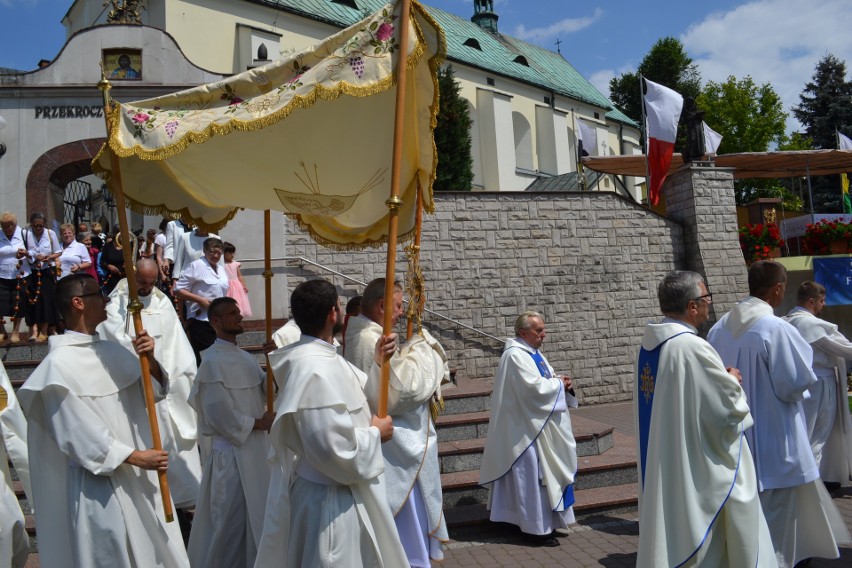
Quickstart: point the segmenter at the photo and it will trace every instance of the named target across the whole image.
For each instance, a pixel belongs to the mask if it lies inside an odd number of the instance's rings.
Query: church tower
[[[497,21],[499,16],[494,12],[494,4],[493,0],[474,0],[474,6],[475,12],[471,19],[471,21],[483,29],[495,34],[498,33]]]

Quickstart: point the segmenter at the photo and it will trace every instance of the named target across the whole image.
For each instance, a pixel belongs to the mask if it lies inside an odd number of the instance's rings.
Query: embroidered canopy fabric
[[[220,81],[154,99],[113,105],[109,113],[110,135],[107,142],[118,158],[122,188],[132,208],[151,214],[179,215],[186,220],[214,230],[224,226],[240,208],[280,210],[294,217],[319,243],[344,247],[377,245],[387,240],[388,212],[385,202],[390,195],[397,59],[399,55],[399,1],[314,46],[293,55]],[[424,209],[431,212],[436,156],[433,133],[438,107],[437,69],[446,55],[444,32],[417,2],[411,1],[400,191],[399,236],[403,240],[414,228],[417,186],[423,190]],[[93,169],[107,179],[113,173],[105,146],[94,160]]]

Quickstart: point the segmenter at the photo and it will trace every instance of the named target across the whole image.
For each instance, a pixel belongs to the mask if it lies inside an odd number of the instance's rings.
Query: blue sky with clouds
[[[494,0],[500,31],[553,50],[559,39],[561,52],[581,73],[607,95],[609,78],[627,71],[634,70],[655,41],[666,36],[678,37],[697,64],[704,80],[724,81],[730,74],[740,78],[750,75],[758,83],[770,82],[783,99],[787,110],[798,102],[798,95],[812,75],[816,62],[829,52],[846,61],[852,73],[852,0],[822,0],[815,2],[800,0],[713,0],[709,2],[687,2],[672,0],[611,0],[604,2],[568,2],[564,0]],[[53,59],[65,42],[65,32],[60,22],[72,0],[0,0],[0,67],[33,69],[40,58]],[[431,0],[426,3],[466,18],[473,14],[473,0]],[[790,117],[788,125],[791,129],[797,126]]]

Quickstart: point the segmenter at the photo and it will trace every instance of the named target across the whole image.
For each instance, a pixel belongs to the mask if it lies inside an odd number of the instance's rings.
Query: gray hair
[[[660,283],[658,287],[658,297],[661,313],[678,315],[686,313],[688,302],[701,296],[700,284],[704,283],[704,279],[700,274],[690,271],[674,271],[667,274]]]
[[[515,322],[514,328],[516,337],[520,335],[520,332],[531,327],[531,323],[530,320],[537,319],[544,321],[543,315],[535,311],[526,311],[519,315]]]

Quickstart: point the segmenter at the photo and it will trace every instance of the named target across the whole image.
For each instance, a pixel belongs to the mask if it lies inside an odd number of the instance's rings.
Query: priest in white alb
[[[301,331],[292,316],[284,325],[272,334],[272,338],[277,348],[281,348],[296,342],[301,338]]]
[[[446,356],[441,346],[427,331],[423,330],[402,346],[390,359],[390,379],[387,411],[394,421],[394,437],[382,447],[386,464],[385,479],[389,503],[411,568],[429,568],[432,560],[443,560],[442,544],[449,539],[444,516],[436,433],[430,410],[430,404],[434,396],[439,395],[440,384],[449,376]],[[379,369],[371,370],[375,364],[373,350],[383,331],[385,279],[381,278],[369,283],[361,296],[361,314],[349,319],[344,342],[346,346],[344,357],[370,377],[364,388],[372,411],[376,412],[378,407],[380,380]],[[402,289],[395,283],[391,320],[394,327],[402,313]]]
[[[635,391],[638,468],[640,485],[638,567],[700,566],[705,567],[777,567],[770,533],[759,500],[754,463],[744,434],[753,424],[737,368],[725,368],[716,350],[697,335],[698,327],[708,319],[712,298],[700,274],[688,271],[675,271],[665,276],[658,286],[658,297],[663,321],[646,325],[638,360]]]
[[[849,485],[852,472],[852,421],[849,410],[847,390],[847,368],[852,359],[852,343],[838,331],[838,326],[819,318],[825,305],[826,297],[826,287],[812,281],[804,281],[797,291],[797,306],[790,311],[785,318],[813,348],[813,370],[818,380],[817,384],[810,388],[810,398],[802,402],[811,447],[823,482]]]
[[[367,379],[362,372],[338,355],[331,339],[342,327],[341,307],[334,285],[320,278],[300,283],[291,295],[291,311],[302,332],[301,340],[268,355],[281,389],[276,417],[270,432],[273,460],[286,467],[283,488],[270,487],[263,538],[256,564],[258,568],[289,566],[352,568],[364,566],[394,568],[408,565],[387,501],[383,472],[385,468],[381,444],[393,435],[392,417],[379,418],[371,414],[362,386]],[[395,336],[390,336],[374,346],[376,360],[393,352]]]
[[[28,420],[28,445],[41,567],[60,568],[71,566],[122,568],[168,568],[189,566],[178,522],[166,522],[156,471],[167,471],[168,453],[153,449],[138,359],[116,342],[100,340],[95,327],[106,319],[106,299],[94,277],[78,273],[62,279],[56,286],[56,302],[67,326],[64,334],[49,338],[49,353],[17,393]],[[168,377],[153,358],[154,342],[144,331],[133,341],[137,354],[149,356],[155,396],[161,399],[168,391]]]
[[[10,381],[3,365],[0,361],[0,434],[2,438],[0,442],[0,566],[15,568],[23,568],[26,564],[30,548],[24,516],[14,490],[8,463],[10,459],[32,505],[32,493],[29,472],[29,462],[27,452],[27,423]]]
[[[205,351],[190,397],[190,403],[197,410],[200,435],[210,438],[210,453],[205,460],[203,476],[188,551],[193,567],[223,566],[231,568],[250,567],[254,565],[263,529],[264,515],[270,478],[268,432],[275,414],[266,411],[266,376],[253,356],[236,346],[237,336],[243,332],[242,317],[236,299],[225,297],[212,300],[208,310],[209,320],[217,335],[216,342]]]
[[[535,546],[559,546],[556,529],[564,528],[575,521],[573,510],[573,484],[578,465],[575,442],[568,408],[577,406],[570,376],[556,374],[540,350],[546,334],[543,315],[529,310],[520,315],[515,323],[516,338],[507,340],[494,382],[487,439],[480,470],[480,483],[489,487],[488,507],[491,521],[511,523],[519,527],[525,540]]]
[[[761,503],[769,527],[779,566],[786,568],[812,557],[835,558],[839,556],[838,544],[850,543],[849,534],[841,517],[819,478],[819,471],[808,439],[801,402],[809,397],[809,390],[818,383],[811,369],[812,349],[789,323],[774,315],[774,309],[783,302],[787,278],[786,270],[781,264],[771,261],[758,261],[750,266],[748,272],[749,296],[739,301],[732,310],[714,325],[707,338],[719,354],[724,364],[739,368],[754,425],[745,433],[754,458]]]
[[[153,259],[140,259],[135,266],[138,298],[142,305],[141,314],[143,327],[155,341],[155,358],[166,371],[169,378],[169,391],[165,399],[156,404],[163,450],[169,452],[169,466],[168,475],[170,491],[179,515],[183,514],[182,510],[193,507],[200,487],[201,467],[197,442],[196,414],[187,401],[196,373],[195,357],[171,300],[155,286],[160,273],[156,263]],[[128,311],[130,299],[127,279],[122,279],[111,292],[107,312],[107,320],[101,323],[97,329],[102,338],[118,342],[135,355],[132,343],[135,334],[131,315]]]

